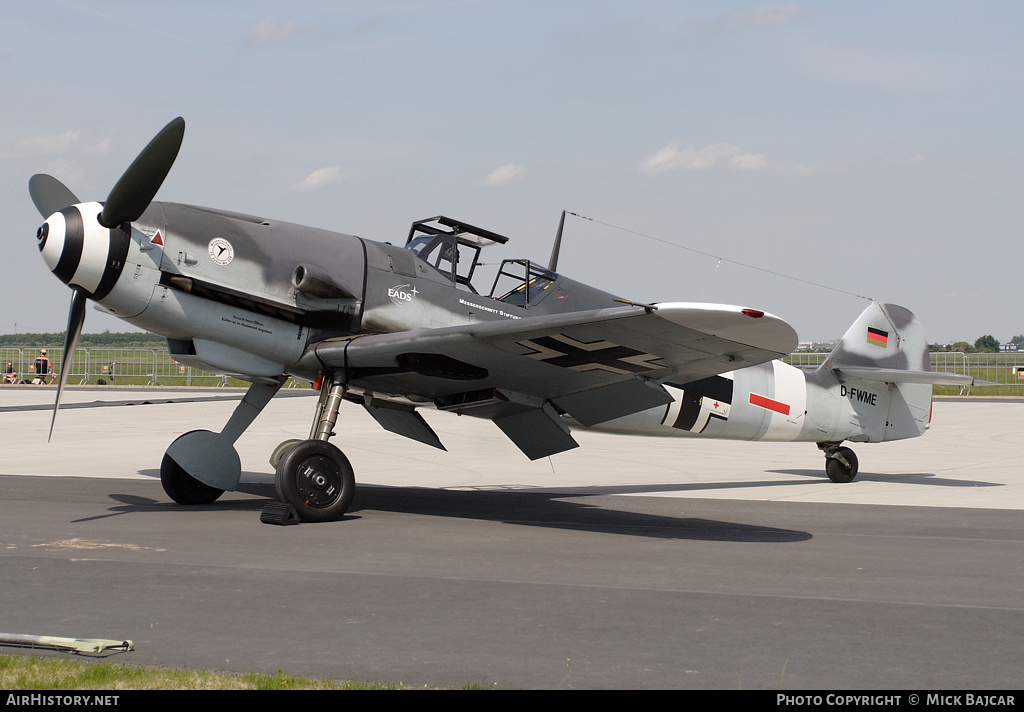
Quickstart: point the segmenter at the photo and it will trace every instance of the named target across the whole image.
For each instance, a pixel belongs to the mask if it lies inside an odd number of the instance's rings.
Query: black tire
[[[216,500],[223,494],[224,490],[210,486],[192,477],[172,459],[169,455],[165,454],[162,461],[160,471],[161,483],[165,492],[173,501],[183,505],[195,505],[210,504]]]
[[[336,447],[323,440],[306,440],[297,444],[285,453],[278,464],[275,482],[279,499],[295,508],[301,520],[305,522],[324,522],[336,520],[346,512],[354,498],[355,482],[353,470],[345,455]]]
[[[838,449],[834,456],[826,458],[826,473],[831,481],[837,483],[848,483],[852,481],[858,473],[859,464],[856,455],[850,448],[844,447]],[[843,464],[835,455],[841,455],[849,464],[849,466]]]

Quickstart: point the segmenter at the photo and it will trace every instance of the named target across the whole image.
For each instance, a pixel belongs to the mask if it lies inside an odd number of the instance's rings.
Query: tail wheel
[[[212,503],[222,495],[224,490],[206,484],[193,477],[172,458],[166,452],[161,462],[160,475],[161,483],[166,494],[174,501],[183,505],[198,505]],[[192,431],[181,436],[177,440],[184,438],[192,433],[201,431]]]
[[[355,489],[354,473],[348,460],[338,448],[323,440],[305,440],[291,447],[281,458],[277,466],[275,482],[279,499],[295,508],[303,522],[318,522],[333,521],[345,513],[351,504]]]
[[[844,447],[840,447],[833,453],[828,456],[826,460],[826,473],[831,481],[837,483],[847,483],[852,481],[858,473],[858,460],[856,455],[850,448]]]

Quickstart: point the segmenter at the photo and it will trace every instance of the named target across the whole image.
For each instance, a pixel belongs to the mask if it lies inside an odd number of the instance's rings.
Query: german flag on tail
[[[888,341],[888,332],[878,329],[868,327],[867,332],[867,343],[886,348]]]

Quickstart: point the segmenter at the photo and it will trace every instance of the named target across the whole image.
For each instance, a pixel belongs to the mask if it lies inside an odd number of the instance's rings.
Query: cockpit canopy
[[[503,302],[517,306],[528,307],[547,295],[558,275],[529,260],[504,260],[496,276],[490,296]]]
[[[476,269],[480,264],[480,251],[490,245],[507,243],[508,237],[443,216],[438,216],[413,222],[405,248],[417,253],[419,258],[451,280],[454,286],[478,293],[471,283]],[[489,297],[515,306],[528,307],[545,296],[559,275],[534,262],[521,260],[503,260],[496,275]]]
[[[413,222],[405,248],[414,252],[426,263],[451,279],[455,285],[463,285],[473,292],[477,293],[471,282],[476,267],[480,264],[479,257],[482,248],[494,244],[505,244],[509,238],[493,232],[442,216]]]

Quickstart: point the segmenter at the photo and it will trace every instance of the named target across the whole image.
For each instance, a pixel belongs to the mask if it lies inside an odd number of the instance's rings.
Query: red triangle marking
[[[161,234],[158,230],[150,242],[153,244],[163,246],[164,242],[162,238]]]

